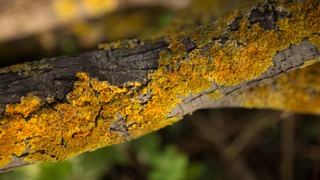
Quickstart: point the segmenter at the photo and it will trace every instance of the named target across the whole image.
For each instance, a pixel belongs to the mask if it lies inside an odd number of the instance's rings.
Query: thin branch
[[[294,157],[294,123],[295,125],[294,119],[295,121],[294,116],[292,116],[292,115],[284,121],[283,120],[282,129],[281,148],[282,159],[281,160],[281,170],[280,168],[281,176],[281,180],[289,180],[293,179],[293,175]]]

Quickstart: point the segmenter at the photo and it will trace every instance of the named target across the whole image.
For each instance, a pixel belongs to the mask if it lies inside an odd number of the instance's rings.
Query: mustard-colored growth
[[[251,8],[244,8],[238,31],[229,31],[228,26],[239,15],[235,13],[218,21],[210,26],[200,28],[195,31],[181,34],[168,38],[170,52],[164,51],[160,53],[159,66],[157,70],[152,73],[148,74],[148,83],[145,87],[139,82],[126,82],[123,87],[114,86],[106,82],[92,78],[84,72],[76,73],[79,80],[75,82],[73,90],[67,94],[65,103],[56,104],[52,107],[42,107],[39,99],[33,95],[22,98],[20,104],[8,105],[1,121],[0,140],[0,166],[7,164],[14,155],[18,156],[25,155],[25,161],[35,162],[54,161],[61,161],[82,152],[113,144],[124,142],[133,139],[171,124],[182,117],[167,118],[167,114],[182,101],[182,97],[186,97],[192,94],[198,94],[211,89],[214,83],[226,86],[233,86],[247,80],[251,80],[258,77],[272,65],[272,58],[278,52],[287,48],[292,44],[299,44],[305,38],[312,37],[312,43],[319,46],[319,37],[313,34],[319,31],[320,10],[316,9],[316,1],[306,1],[301,4],[297,2],[287,2],[283,10],[291,14],[287,18],[281,19],[277,22],[278,31],[262,29],[257,23],[250,25],[247,19]],[[244,102],[245,106],[255,105],[259,107],[259,99],[264,103],[263,98],[275,104],[269,107],[286,107],[295,109],[299,103],[289,99],[274,102],[269,99],[268,95],[258,92],[262,94],[258,100]],[[119,120],[119,117],[123,118],[130,137],[123,137],[121,130],[109,128]],[[187,53],[182,41],[189,37],[198,47]],[[293,90],[299,88],[289,83],[291,78],[278,80],[282,83],[288,83],[288,87],[285,92],[296,97]],[[135,46],[134,41],[123,41],[115,44],[114,48],[121,47],[131,48]],[[223,98],[218,89],[208,94],[213,99]],[[149,94],[151,98],[142,104],[140,99],[140,94]],[[213,40],[224,35],[229,38],[223,44]],[[320,84],[314,76],[308,76],[308,83]],[[318,103],[318,99],[314,99],[306,96],[303,102],[312,101]],[[310,87],[303,79],[298,79],[302,87]],[[202,52],[204,46],[209,46],[206,52]],[[288,106],[282,105],[286,101],[290,102]],[[272,87],[262,87],[270,90]],[[275,97],[271,98],[278,98],[275,91]]]
[[[18,73],[20,75],[30,75],[31,72],[33,73],[32,76],[36,77],[40,74],[42,73],[41,70],[43,69],[52,69],[52,67],[51,66],[47,64],[43,64],[35,62],[33,63],[23,63],[14,65],[7,67],[2,68],[0,69],[0,73],[4,73],[11,72]],[[38,73],[33,72],[32,71],[33,69],[37,69],[40,70]]]
[[[309,39],[311,42],[312,43],[316,46],[317,46],[318,49],[320,49],[320,32],[317,34],[315,34],[311,35]],[[319,10],[320,12],[320,9]]]
[[[1,122],[2,126],[0,143],[1,165],[7,164],[15,153],[16,157],[26,153],[24,160],[32,162],[60,161],[85,151],[108,145],[120,143],[126,141],[116,132],[114,132],[109,128],[112,123],[118,120],[118,114],[125,118],[131,138],[136,138],[142,135],[173,123],[178,120],[175,118],[167,118],[166,116],[174,104],[168,103],[168,99],[156,98],[143,107],[137,97],[139,94],[134,87],[138,87],[142,84],[138,82],[127,82],[130,90],[125,87],[121,88],[91,78],[85,73],[77,73],[78,80],[74,86],[74,90],[67,95],[67,103],[58,104],[51,108],[39,108],[40,102],[38,98],[33,96],[22,98],[21,103],[8,106],[4,118]],[[157,89],[152,94],[157,95]],[[152,87],[144,87],[147,89]],[[162,91],[158,91],[164,95]],[[28,121],[25,117],[28,116]]]
[[[21,114],[24,117],[26,117],[31,113],[37,110],[41,107],[40,99],[38,97],[30,95],[21,98],[21,102],[20,104],[16,104],[8,105],[6,107],[6,111],[5,113],[9,115],[17,114]]]
[[[111,49],[119,49],[124,48],[131,49],[137,46],[138,45],[137,40],[138,39],[130,39],[132,40],[125,39],[127,40],[123,40],[109,43],[99,44],[98,47],[100,49],[110,50]],[[139,45],[143,45],[149,43],[144,40],[139,40]]]
[[[23,63],[21,64],[17,64],[6,68],[2,68],[0,71],[0,73],[5,73],[10,71],[13,72],[17,72],[21,74],[23,73],[25,74],[29,74],[29,73],[31,70],[30,64],[29,66],[27,63]]]
[[[210,98],[214,100],[218,99],[222,99],[223,98],[223,94],[221,94],[220,90],[216,90],[212,92],[207,94]]]
[[[172,38],[170,46],[171,54],[163,53],[159,61],[169,64],[180,64],[185,63],[192,67],[193,61],[197,61],[198,69],[194,67],[193,72],[204,76],[199,81],[207,81],[214,82],[221,85],[232,86],[240,83],[244,81],[248,81],[258,77],[269,68],[273,64],[272,60],[276,53],[287,48],[293,44],[300,44],[303,39],[312,36],[315,44],[319,41],[313,33],[320,31],[319,23],[320,11],[314,8],[316,4],[312,1],[307,1],[303,3],[295,2],[287,2],[287,8],[282,9],[292,17],[280,19],[278,23],[276,24],[279,30],[266,30],[260,27],[258,23],[250,25],[248,19],[249,13],[244,13],[246,16],[242,18],[239,24],[239,30],[228,32],[228,25],[238,16],[237,12],[216,22],[212,25],[207,27],[202,27],[195,31],[188,33],[184,33]],[[200,50],[204,46],[212,44],[210,51],[203,55],[200,54],[198,49],[193,50],[187,58],[180,41],[186,37],[190,37],[195,42]],[[211,40],[227,34],[228,38],[224,44]],[[185,61],[181,60],[186,57]],[[308,16],[305,15],[308,11]]]

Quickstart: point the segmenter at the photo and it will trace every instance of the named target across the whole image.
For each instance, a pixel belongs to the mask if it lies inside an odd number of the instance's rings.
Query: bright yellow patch
[[[217,99],[222,99],[223,98],[223,94],[221,94],[220,90],[216,90],[212,92],[207,94],[210,98],[214,100]]]
[[[299,67],[301,68],[304,68],[308,66],[310,66],[316,63],[320,62],[320,58],[316,58],[318,59],[311,60],[304,63],[303,66]]]
[[[63,20],[68,21],[66,20],[71,20],[75,18],[79,12],[79,2],[76,0],[55,0],[53,4],[54,8],[55,11],[58,16]]]

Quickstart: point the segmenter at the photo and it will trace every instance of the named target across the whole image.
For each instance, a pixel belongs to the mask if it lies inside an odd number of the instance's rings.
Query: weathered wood
[[[106,81],[115,86],[123,86],[125,82],[140,82],[145,85],[147,82],[147,75],[149,71],[157,69],[159,56],[160,51],[167,49],[168,44],[162,41],[151,44],[137,47],[133,49],[100,50],[96,50],[72,56],[64,56],[47,59],[46,58],[39,61],[31,62],[14,66],[7,68],[0,69],[0,114],[2,114],[6,104],[18,103],[22,97],[30,93],[38,97],[44,101],[48,98],[52,98],[58,103],[64,101],[66,94],[72,90],[74,83],[77,79],[76,74],[78,72],[85,72],[102,81]]]

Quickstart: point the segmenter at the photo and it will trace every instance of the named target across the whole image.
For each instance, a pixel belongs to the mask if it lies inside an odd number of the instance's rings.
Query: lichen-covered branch
[[[286,88],[300,88],[290,83],[291,74],[285,74],[311,64],[314,69],[306,67],[306,72],[318,71],[314,63],[320,60],[320,6],[318,1],[314,0],[297,1],[259,1],[252,5],[237,11],[207,26],[200,27],[196,30],[151,40],[130,40],[105,45],[101,45],[101,49],[69,57],[65,56],[2,68],[0,72],[0,160],[1,172],[26,164],[36,162],[50,162],[61,161],[83,152],[101,147],[128,141],[176,122],[186,114],[203,107],[226,107],[230,106],[253,107],[262,107],[297,110],[291,101],[286,104],[286,100],[269,103],[280,96],[285,97]],[[303,98],[304,103],[319,101],[319,88],[309,88],[308,96],[292,97],[295,92],[287,92],[292,98]],[[309,75],[305,82],[299,71],[302,95],[309,86],[309,82],[319,84],[313,76]],[[299,112],[320,113],[318,103],[307,110],[300,108]],[[261,84],[267,81],[289,85],[283,88],[272,84]],[[268,91],[275,94],[267,96]],[[286,75],[283,79],[280,75]]]

